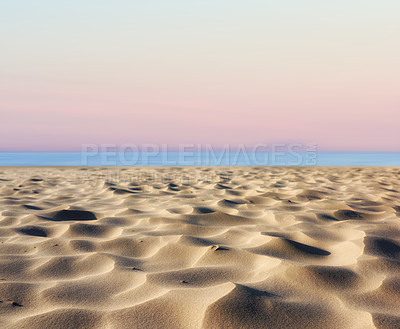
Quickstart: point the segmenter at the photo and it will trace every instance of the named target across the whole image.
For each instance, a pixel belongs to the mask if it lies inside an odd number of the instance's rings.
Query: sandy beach
[[[116,168],[28,167],[22,168],[2,167],[0,171],[0,328],[14,328],[245,328],[400,328],[400,168],[388,167],[349,168],[345,167],[198,167]]]

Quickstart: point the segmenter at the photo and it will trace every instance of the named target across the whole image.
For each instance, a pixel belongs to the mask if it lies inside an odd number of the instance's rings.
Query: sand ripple
[[[397,168],[99,168],[3,168],[0,174],[0,328],[310,328],[400,328],[400,172]]]

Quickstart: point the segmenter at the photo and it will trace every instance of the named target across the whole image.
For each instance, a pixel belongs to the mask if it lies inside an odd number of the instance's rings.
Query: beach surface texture
[[[1,167],[0,172],[0,328],[70,328],[336,328],[400,328],[400,167],[386,167],[112,167],[108,168],[90,167]]]

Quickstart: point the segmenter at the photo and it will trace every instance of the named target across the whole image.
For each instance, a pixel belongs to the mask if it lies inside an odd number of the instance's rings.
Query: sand
[[[400,168],[271,167],[163,168],[18,168],[2,167],[0,174],[0,328],[7,328],[329,328],[400,328]]]

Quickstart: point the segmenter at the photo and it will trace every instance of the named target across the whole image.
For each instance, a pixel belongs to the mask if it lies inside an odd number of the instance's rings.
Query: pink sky
[[[333,5],[314,2],[266,5],[258,1],[250,1],[248,6],[230,5],[224,1],[217,5],[206,1],[203,6],[171,3],[167,8],[160,1],[156,1],[159,6],[135,5],[121,0],[96,6],[85,0],[80,7],[63,7],[47,0],[37,7],[28,2],[20,7],[10,1],[3,12],[8,16],[1,22],[2,62],[0,69],[0,151],[34,150],[80,150],[83,144],[135,144],[152,143],[176,145],[183,143],[223,145],[293,142],[317,144],[319,150],[368,151],[400,151],[400,64],[399,22],[395,13],[400,11],[400,4],[393,1],[367,2],[361,9],[356,1],[339,1]]]

